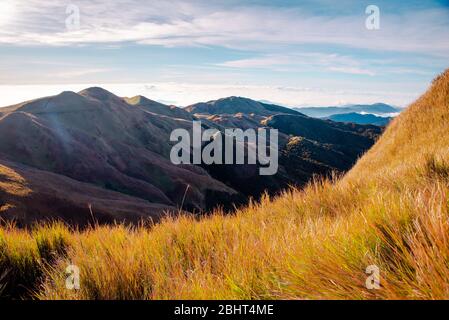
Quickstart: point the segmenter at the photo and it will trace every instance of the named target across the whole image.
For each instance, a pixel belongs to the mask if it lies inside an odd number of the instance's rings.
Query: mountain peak
[[[217,100],[215,101],[224,101],[229,100],[234,101],[232,100],[236,101],[235,100],[247,101],[251,100],[252,101],[251,99],[239,96],[227,96],[229,97],[225,97]]]
[[[64,91],[59,94],[55,96],[49,97],[44,99],[45,104],[69,104],[71,105],[82,104],[86,101],[85,97],[75,92],[71,91]]]
[[[235,114],[239,113],[248,114],[254,114],[263,116],[267,116],[275,114],[294,114],[298,115],[300,113],[291,109],[279,106],[266,104],[244,97],[231,96],[225,98],[191,105],[185,108],[188,111],[192,113],[207,114]]]
[[[56,96],[54,97],[68,98],[75,97],[79,97],[79,94],[72,91],[64,91],[62,92]]]
[[[228,96],[230,97],[226,97],[215,100],[209,101],[208,103],[216,104],[217,103],[238,103],[243,104],[241,103],[248,104],[260,104],[260,102],[249,98],[238,96]]]
[[[85,97],[72,91],[64,91],[57,95],[40,98],[28,101],[12,106],[3,109],[2,111],[7,112],[18,112],[20,111],[30,113],[48,113],[63,112],[81,110],[86,108],[89,104]]]
[[[106,100],[112,98],[118,98],[117,96],[110,92],[100,87],[91,87],[83,90],[78,93],[80,95],[86,97],[93,98],[99,100]]]

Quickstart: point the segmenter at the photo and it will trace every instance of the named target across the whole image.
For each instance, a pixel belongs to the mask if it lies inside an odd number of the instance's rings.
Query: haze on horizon
[[[449,33],[449,3],[445,1],[384,1],[364,2],[343,0],[337,4],[333,1],[278,1],[256,0],[248,1],[222,0],[204,1],[122,0],[113,2],[104,0],[1,0],[0,8],[0,105],[4,106],[68,90],[78,91],[91,86],[100,86],[121,96],[143,95],[162,102],[182,106],[232,95],[270,101],[289,106],[385,102],[404,107],[425,91],[432,79],[446,68],[449,55],[449,41],[443,41]],[[370,3],[380,8],[380,30],[368,30],[365,25],[367,17],[365,10]],[[79,28],[66,23],[74,15],[73,6],[79,9]]]

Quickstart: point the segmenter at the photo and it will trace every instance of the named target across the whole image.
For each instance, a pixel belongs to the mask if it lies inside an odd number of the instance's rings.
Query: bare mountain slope
[[[212,178],[202,168],[191,166],[174,166],[168,158],[170,150],[169,135],[174,128],[191,128],[191,122],[184,119],[173,118],[149,112],[144,108],[137,108],[127,103],[121,98],[100,88],[90,88],[79,93],[65,92],[56,96],[31,101],[3,109],[0,118],[0,154],[3,159],[61,175],[105,189],[140,198],[152,203],[168,207],[181,205],[186,188],[190,186],[184,204],[184,209],[205,209],[217,203],[215,197],[225,193],[232,198],[236,192],[222,183]]]
[[[231,97],[203,103],[199,103],[185,108],[202,121],[206,120],[223,128],[239,128],[243,129],[272,128],[279,130],[279,170],[275,176],[262,177],[258,175],[258,170],[253,166],[219,166],[211,165],[206,167],[213,177],[225,183],[246,195],[258,198],[266,189],[271,194],[276,194],[289,186],[296,186],[301,187],[311,180],[314,175],[329,176],[334,172],[343,172],[351,168],[356,161],[366,150],[372,146],[376,138],[382,133],[382,128],[370,125],[361,125],[338,123],[309,117],[288,108],[260,102],[245,98],[235,97]]]
[[[246,98],[240,97],[230,97],[207,102],[199,103],[187,107],[184,109],[193,114],[237,114],[235,113],[253,114],[261,116],[267,116],[280,113],[285,114],[300,114],[299,112],[291,109],[275,105],[260,102]]]
[[[142,96],[137,96],[129,98],[125,98],[125,101],[129,104],[143,109],[149,112],[174,118],[175,118],[193,121],[193,117],[190,113],[183,109],[179,108],[175,106],[168,106],[164,104],[154,101]]]
[[[88,223],[93,224],[97,222],[106,223],[111,223],[115,221],[138,222],[142,219],[150,218],[156,223],[165,212],[176,212],[177,208],[167,205],[151,203],[142,199],[107,190],[90,184],[77,181],[64,176],[14,163],[0,159],[0,215],[2,219],[14,220],[20,225],[24,225],[39,221],[61,219],[73,225],[84,225]]]
[[[47,215],[52,218],[65,200],[64,212],[86,212],[88,201],[92,202],[95,211],[105,212],[104,222],[115,216],[121,219],[128,214],[129,220],[135,221],[138,216],[155,216],[144,209],[150,205],[156,208],[182,208],[189,211],[206,211],[217,205],[222,205],[228,208],[244,203],[250,196],[258,198],[266,191],[275,195],[291,185],[303,186],[315,175],[329,175],[333,171],[344,171],[350,168],[359,156],[374,143],[374,138],[382,131],[377,127],[347,125],[313,119],[284,107],[262,103],[248,99],[231,97],[208,103],[205,111],[218,111],[224,114],[192,114],[180,108],[164,105],[141,96],[130,98],[121,98],[101,88],[94,87],[78,92],[64,92],[56,96],[43,98],[0,109],[0,159],[6,161],[4,166],[15,172],[14,166],[24,165],[27,169],[22,176],[33,186],[33,196],[25,195],[21,205],[8,193],[7,186],[15,181],[5,180],[1,201],[4,205],[3,216],[32,217],[43,215],[46,208],[39,204],[46,201],[48,209],[54,202],[54,207],[48,210]],[[260,176],[257,165],[216,165],[202,166],[186,165],[178,166],[171,163],[169,156],[172,145],[169,138],[172,131],[179,128],[192,129],[192,120],[202,120],[203,127],[255,129],[265,127],[279,129],[280,156],[278,173],[273,176]],[[42,190],[35,181],[44,181],[45,173],[52,173],[48,188],[58,191],[58,183],[61,190],[79,190],[61,197]],[[107,216],[104,203],[98,200],[99,189],[109,192],[107,197],[116,198],[118,215],[114,209]],[[124,195],[140,199],[142,207],[137,216],[122,206],[127,200],[121,200]],[[92,195],[92,199],[79,197],[80,185],[76,182],[86,183],[86,195]],[[227,113],[239,110],[236,114]]]

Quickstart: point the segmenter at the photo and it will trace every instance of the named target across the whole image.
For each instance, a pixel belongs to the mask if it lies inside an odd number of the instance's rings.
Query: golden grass
[[[0,269],[9,271],[2,279],[0,271],[0,291],[4,297],[32,297],[42,299],[449,299],[449,70],[434,82],[429,91],[391,124],[380,140],[345,177],[335,182],[315,181],[302,190],[292,190],[275,199],[264,198],[258,203],[254,203],[230,216],[218,212],[199,221],[192,217],[167,218],[153,228],[117,226],[98,226],[82,231],[71,230],[60,224],[39,226],[30,231],[7,227],[0,230]],[[81,290],[68,290],[65,286],[65,268],[71,264],[77,265],[81,271]],[[381,288],[373,291],[366,288],[366,267],[377,264],[381,273]]]
[[[26,184],[25,179],[12,169],[0,164],[0,176],[2,176],[4,181],[0,181],[0,190],[6,190],[7,193],[14,195],[21,196],[25,196],[31,193],[32,191]],[[0,210],[1,212],[1,207]]]

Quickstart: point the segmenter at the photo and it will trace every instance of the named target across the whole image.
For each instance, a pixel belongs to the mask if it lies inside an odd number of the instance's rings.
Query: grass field
[[[66,299],[449,299],[449,70],[435,80],[430,90],[392,122],[377,143],[346,176],[330,181],[315,181],[302,190],[291,190],[274,199],[265,198],[227,217],[221,211],[201,220],[187,216],[166,219],[155,227],[97,226],[81,231],[74,230],[60,223],[36,226],[33,230],[21,230],[11,225],[0,228],[0,296],[7,298]],[[66,267],[73,264],[80,268],[80,290],[66,289]],[[380,270],[380,289],[366,288],[366,267],[376,265]]]

